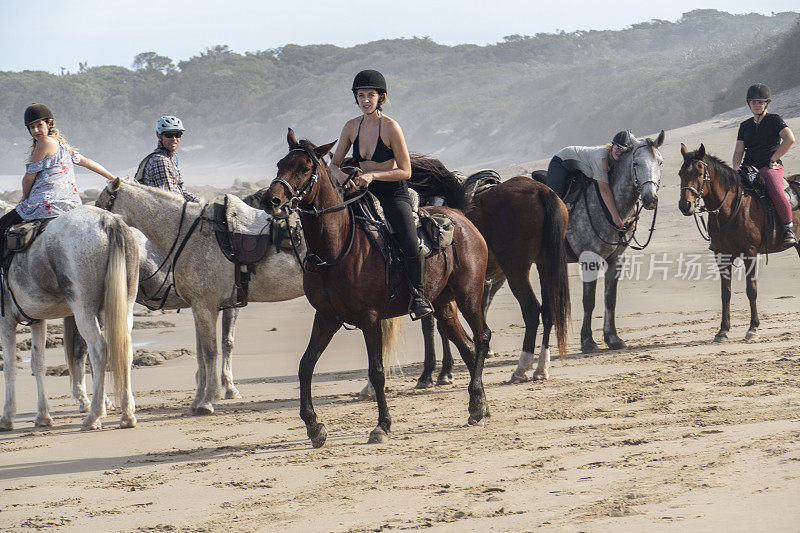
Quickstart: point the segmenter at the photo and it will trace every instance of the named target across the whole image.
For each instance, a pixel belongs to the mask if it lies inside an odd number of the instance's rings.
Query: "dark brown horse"
[[[287,138],[290,152],[278,162],[278,173],[265,194],[265,207],[274,217],[285,216],[290,208],[299,209],[308,250],[304,287],[307,298],[316,311],[309,343],[300,363],[301,416],[314,447],[323,446],[328,431],[318,420],[312,404],[311,383],[314,367],[322,353],[344,322],[362,329],[366,344],[369,364],[368,376],[375,391],[379,414],[377,427],[371,432],[369,442],[386,441],[391,423],[384,388],[385,383],[382,353],[384,319],[408,314],[410,295],[402,273],[396,268],[388,268],[381,253],[355,223],[351,207],[345,204],[322,159],[336,142],[317,147],[305,140],[298,142],[290,128]],[[482,381],[482,374],[490,333],[484,324],[480,306],[488,254],[485,242],[473,224],[460,212],[445,208],[430,208],[429,212],[445,213],[455,223],[454,246],[437,252],[428,257],[425,270],[424,294],[433,304],[440,329],[457,347],[471,375],[469,387],[469,423],[476,424],[489,414]],[[471,341],[460,324],[455,303],[474,334]]]
[[[478,229],[486,241],[490,252],[484,294],[484,320],[491,298],[505,280],[519,303],[525,324],[525,332],[519,366],[512,380],[521,381],[527,379],[524,373],[532,367],[537,331],[541,321],[543,328],[542,344],[537,367],[533,375],[533,379],[547,379],[550,356],[549,343],[551,328],[555,326],[560,356],[566,356],[566,338],[570,307],[566,256],[564,242],[568,219],[568,212],[563,202],[550,188],[525,176],[514,177],[476,194],[473,181],[460,179],[444,167],[440,161],[430,157],[415,155],[412,159],[412,177],[409,184],[425,199],[440,195],[448,205],[462,210]],[[418,386],[427,386],[431,381],[431,374],[435,366],[435,353],[432,339],[426,338],[425,365]],[[540,306],[529,279],[531,266],[536,263],[543,298]],[[439,382],[447,383],[446,373],[452,361],[447,345],[443,342],[445,352]],[[423,332],[428,337],[432,336],[432,326]]]
[[[715,337],[715,341],[721,341],[727,338],[730,326],[731,273],[733,260],[740,256],[746,270],[746,293],[750,303],[751,318],[746,340],[758,338],[757,329],[760,323],[757,310],[757,263],[759,253],[774,253],[782,251],[781,241],[780,224],[776,224],[775,215],[765,203],[771,200],[761,200],[744,187],[741,175],[717,158],[706,153],[704,145],[694,152],[688,152],[685,146],[681,143],[681,151],[684,161],[679,173],[681,184],[679,208],[686,217],[697,213],[701,197],[704,205],[703,209],[709,213],[707,230],[711,249],[715,254],[721,281],[722,315],[720,328]],[[794,225],[800,224],[800,213],[796,209],[793,213]],[[796,251],[800,254],[800,246],[795,246]]]

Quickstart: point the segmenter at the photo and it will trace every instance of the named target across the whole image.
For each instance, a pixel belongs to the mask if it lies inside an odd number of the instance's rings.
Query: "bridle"
[[[301,146],[290,149],[289,153],[297,151],[305,153],[311,159],[313,164],[312,175],[303,187],[298,191],[287,181],[277,176],[272,182],[281,184],[286,188],[290,196],[287,203],[289,210],[293,210],[297,208],[307,199],[310,204],[316,196],[316,187],[319,180],[319,160],[315,153],[309,148]]]
[[[705,212],[711,215],[718,215],[734,188],[728,187],[727,191],[716,209],[709,210],[705,205],[705,199],[701,207],[700,200],[704,197],[706,186],[711,180],[707,165],[703,159],[691,159],[689,163],[697,163],[702,165],[703,177],[699,187],[685,186],[681,187],[681,194],[685,190],[690,192],[695,196],[692,202],[693,208],[693,213],[697,229],[703,239],[710,242],[711,233],[701,214]],[[743,194],[739,194],[737,203],[733,208],[731,215],[724,223],[718,225],[716,232],[720,231],[732,221],[738,213]]]

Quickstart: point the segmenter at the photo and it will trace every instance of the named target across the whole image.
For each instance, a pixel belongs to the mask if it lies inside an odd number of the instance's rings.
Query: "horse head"
[[[636,145],[631,152],[630,159],[630,172],[642,205],[645,209],[652,210],[656,208],[658,201],[658,190],[660,186],[661,172],[661,166],[663,162],[663,158],[658,148],[663,144],[666,133],[662,130],[656,139],[647,138],[643,141],[638,141]]]
[[[280,218],[286,217],[292,209],[298,207],[311,206],[317,198],[319,189],[319,178],[322,171],[327,177],[327,169],[322,157],[329,153],[336,141],[317,147],[307,140],[297,141],[293,130],[289,127],[287,137],[289,152],[277,164],[277,175],[268,188],[262,199],[262,208],[271,215]]]
[[[110,181],[107,185],[101,192],[95,202],[95,206],[113,213],[113,209],[122,181],[120,178],[116,178]]]
[[[705,187],[709,179],[708,167],[704,161],[706,155],[705,148],[703,144],[694,152],[689,152],[683,142],[681,145],[681,152],[683,159],[683,163],[679,171],[679,175],[681,182],[681,187],[679,205],[679,209],[685,217],[694,214],[701,197],[703,196]]]

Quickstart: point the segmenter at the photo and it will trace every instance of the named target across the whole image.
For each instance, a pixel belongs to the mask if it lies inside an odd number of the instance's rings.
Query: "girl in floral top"
[[[22,199],[15,209],[0,218],[0,240],[5,246],[5,232],[11,225],[30,220],[53,218],[82,204],[75,184],[74,163],[112,180],[116,177],[98,163],[81,155],[71,147],[55,127],[53,114],[45,104],[33,104],[25,110],[25,124],[33,139],[33,143],[30,162],[26,164],[26,172],[22,180]]]

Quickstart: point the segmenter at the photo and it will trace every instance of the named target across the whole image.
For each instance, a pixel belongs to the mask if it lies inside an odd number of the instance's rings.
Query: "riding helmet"
[[[762,83],[758,83],[749,87],[747,93],[747,101],[758,100],[771,101],[771,93],[769,87]]]
[[[623,152],[628,151],[632,147],[633,143],[633,136],[629,130],[624,130],[619,132],[614,136],[612,140],[612,144],[616,144],[621,148]]]
[[[54,116],[51,110],[43,104],[34,103],[27,107],[24,113],[24,121],[26,127],[39,120],[54,119]]]
[[[173,116],[163,116],[158,119],[156,131],[159,134],[169,131],[185,131],[184,127],[181,120],[177,117]]]
[[[354,95],[358,89],[376,89],[380,93],[384,93],[388,92],[386,82],[384,76],[379,72],[375,70],[363,70],[355,76],[352,86],[352,90]]]

